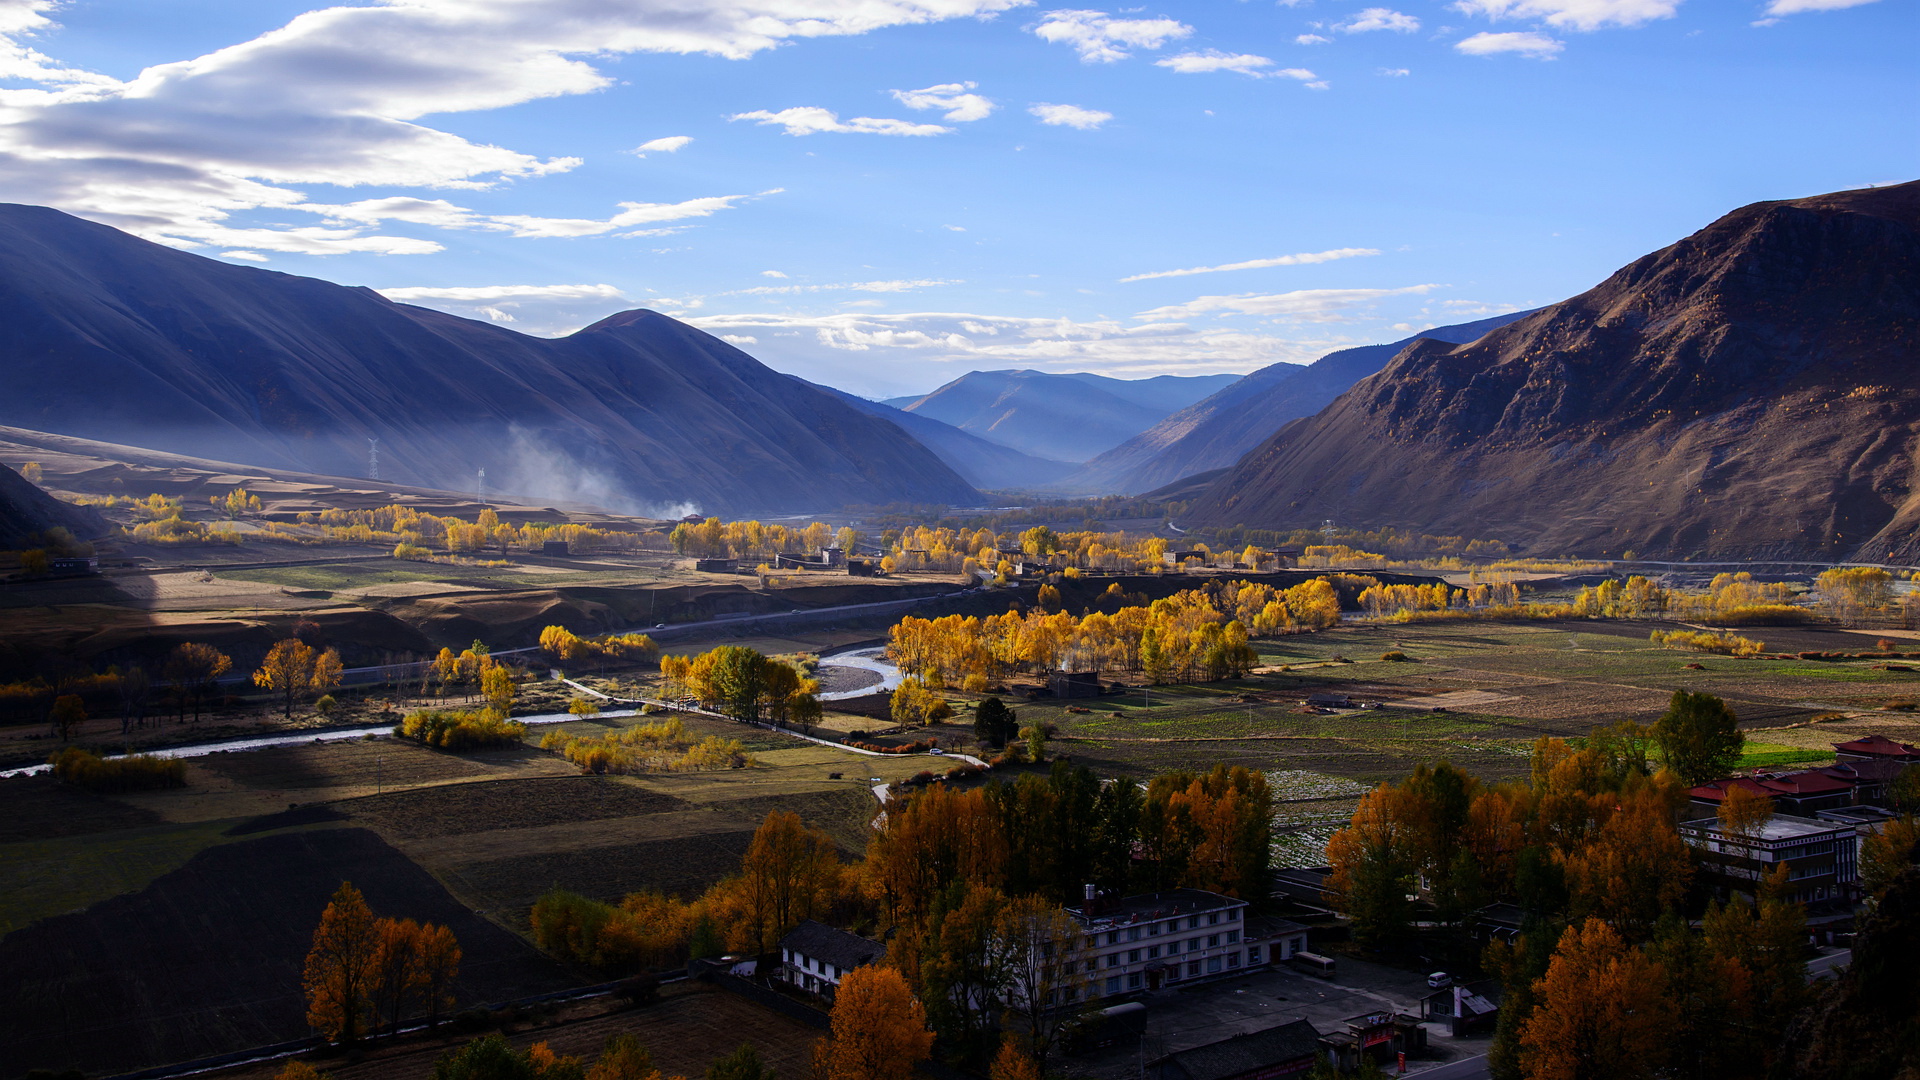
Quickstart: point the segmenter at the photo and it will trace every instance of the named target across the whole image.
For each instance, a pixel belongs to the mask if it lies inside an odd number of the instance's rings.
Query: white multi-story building
[[[885,946],[878,942],[807,919],[780,941],[781,964],[777,977],[797,988],[831,1000],[847,973],[856,968],[880,961],[885,955]]]
[[[1083,966],[1081,984],[1087,997],[1106,997],[1247,972],[1306,950],[1307,928],[1281,919],[1249,920],[1247,902],[1217,893],[1186,888],[1109,900],[1092,895],[1081,909],[1066,909],[1086,934],[1073,954]]]

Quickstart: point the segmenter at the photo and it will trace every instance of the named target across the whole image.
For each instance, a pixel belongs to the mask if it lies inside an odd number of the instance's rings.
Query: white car
[[[1447,972],[1435,972],[1428,975],[1427,983],[1430,988],[1438,990],[1450,988],[1453,984],[1453,977]]]

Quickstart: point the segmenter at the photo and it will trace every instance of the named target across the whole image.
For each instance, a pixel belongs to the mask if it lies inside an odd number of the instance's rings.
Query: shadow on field
[[[209,848],[139,892],[102,902],[82,912],[47,919],[0,939],[0,1040],[8,1078],[36,1068],[115,1072],[215,1054],[307,1035],[300,976],[312,932],[332,892],[346,879],[362,890],[375,913],[450,925],[465,953],[456,993],[462,1006],[562,989],[579,981],[528,943],[466,910],[432,877],[368,829],[342,828],[273,836]]]

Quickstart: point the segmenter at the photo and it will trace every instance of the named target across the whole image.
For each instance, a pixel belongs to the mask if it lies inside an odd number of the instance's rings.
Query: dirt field
[[[281,834],[215,846],[139,891],[11,933],[0,944],[0,1035],[10,1075],[35,1067],[107,1072],[219,1053],[306,1034],[299,973],[318,915],[341,880],[352,880],[377,913],[444,923],[452,927],[465,953],[457,995],[465,1002],[497,1000],[557,989],[583,981],[521,940],[468,911],[427,874],[368,830],[335,828]]]
[[[637,1009],[614,1008],[604,999],[594,999],[564,1009],[555,1016],[512,1026],[507,1035],[519,1048],[545,1041],[559,1054],[577,1056],[590,1066],[612,1035],[635,1033],[663,1074],[701,1078],[711,1063],[744,1043],[752,1043],[780,1080],[806,1080],[811,1046],[819,1030],[705,984],[689,982],[664,986],[659,1002]],[[419,1039],[371,1051],[360,1063],[346,1064],[336,1058],[314,1058],[312,1063],[338,1080],[422,1080],[430,1075],[440,1054],[464,1044],[468,1037],[450,1035]],[[284,1065],[276,1062],[205,1074],[213,1080],[271,1080]]]

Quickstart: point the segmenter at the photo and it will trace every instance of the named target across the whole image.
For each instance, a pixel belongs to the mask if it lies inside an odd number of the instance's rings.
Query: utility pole
[[[476,502],[485,507],[484,493],[485,471],[483,467],[478,470],[476,493]]]
[[[369,441],[369,453],[368,478],[376,480],[380,479],[378,453],[377,446],[380,439],[372,437]]]

